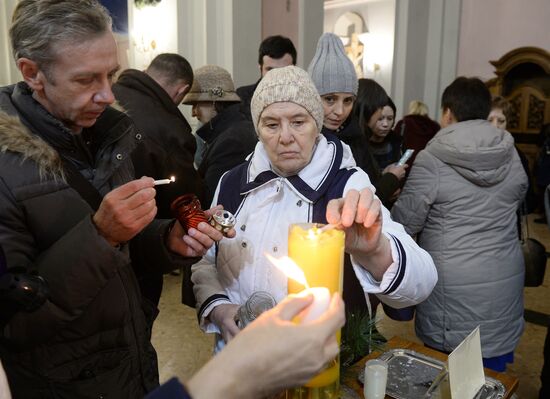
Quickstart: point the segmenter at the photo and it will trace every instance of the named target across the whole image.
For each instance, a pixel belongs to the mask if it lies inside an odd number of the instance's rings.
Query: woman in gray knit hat
[[[278,302],[287,296],[287,277],[266,259],[266,252],[277,258],[286,255],[289,224],[302,222],[331,223],[346,231],[346,251],[353,256],[353,273],[362,285],[362,292],[372,292],[395,306],[402,307],[422,301],[430,292],[437,279],[432,259],[404,232],[402,226],[392,221],[388,212],[374,196],[374,189],[365,173],[356,167],[350,149],[335,137],[326,137],[320,133],[323,125],[323,105],[314,85],[306,72],[294,65],[270,70],[259,83],[251,101],[251,115],[259,141],[248,161],[225,174],[218,185],[213,203],[222,205],[236,216],[236,239],[222,240],[191,269],[201,328],[208,332],[218,333],[217,345],[222,345],[239,332],[235,319],[238,308],[256,291],[268,291]]]
[[[324,127],[334,132],[338,132],[347,120],[352,111],[358,88],[358,82],[354,66],[346,54],[341,40],[338,36],[332,33],[324,33],[319,39],[316,52],[308,68],[308,72],[312,79],[322,99],[324,111]]]
[[[367,133],[360,127],[369,124],[371,115],[367,121],[360,121],[352,114],[359,92],[362,101],[366,94],[360,90],[354,66],[346,54],[340,37],[332,33],[324,33],[319,39],[316,52],[308,68],[309,73],[323,101],[324,115],[324,123],[323,134],[335,134],[342,141],[349,145],[358,166],[365,170],[376,188],[376,194],[385,206],[390,206],[393,197],[401,185],[400,181],[405,175],[405,166],[390,165],[381,175],[379,168],[369,148]],[[388,100],[387,94],[382,88],[382,96],[368,97],[376,100],[376,104],[372,103],[366,105],[374,107],[373,113],[377,113],[372,117],[377,120]],[[360,114],[356,108],[355,115]],[[365,106],[364,100],[360,106]]]
[[[377,120],[382,111],[383,106],[388,103],[388,97],[384,90],[378,85],[381,90],[361,90],[361,85],[357,78],[354,66],[346,54],[342,41],[339,36],[332,33],[323,33],[318,42],[316,52],[308,68],[308,72],[321,96],[324,112],[324,125],[321,133],[327,137],[336,136],[343,142],[349,145],[354,158],[357,165],[367,173],[376,190],[376,195],[388,209],[399,191],[401,184],[400,180],[405,176],[405,166],[390,165],[382,174],[372,153],[367,132],[363,127],[369,125],[371,118]],[[344,278],[346,311],[350,314],[360,314],[366,305],[365,295],[352,273],[346,272]],[[372,313],[375,314],[379,301],[373,294],[369,296]],[[390,317],[399,319],[404,317],[388,307],[385,308]],[[346,258],[346,270],[350,269],[350,261]],[[359,108],[356,100],[359,94]]]

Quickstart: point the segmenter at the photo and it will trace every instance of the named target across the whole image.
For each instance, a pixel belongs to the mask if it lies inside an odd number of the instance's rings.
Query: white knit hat
[[[258,133],[258,125],[261,114],[266,107],[274,103],[281,102],[291,102],[299,105],[306,109],[315,121],[320,132],[323,126],[324,112],[321,99],[315,87],[308,74],[301,68],[294,66],[287,66],[270,70],[260,81],[255,91],[251,101],[251,109],[252,121]]]
[[[321,96],[330,93],[351,93],[357,96],[358,86],[358,82],[356,73],[353,64],[346,54],[343,44],[339,36],[332,33],[325,33],[320,38],[318,42],[316,52],[308,68],[308,72],[318,91]]]

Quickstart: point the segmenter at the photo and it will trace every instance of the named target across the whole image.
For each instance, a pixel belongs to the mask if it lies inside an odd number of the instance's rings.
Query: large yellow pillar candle
[[[306,280],[310,287],[326,287],[332,293],[342,291],[343,277],[343,267],[345,243],[345,235],[343,231],[335,229],[320,230],[320,225],[311,224],[294,224],[290,226],[288,242],[288,255],[300,268],[303,272]],[[339,357],[330,366],[312,379],[301,390],[300,396],[287,394],[287,398],[311,397],[320,398],[332,398],[339,388]],[[306,287],[292,279],[288,279],[288,293],[299,293]],[[304,388],[314,390],[308,395],[302,396]],[[337,335],[338,342],[340,342],[340,331]]]

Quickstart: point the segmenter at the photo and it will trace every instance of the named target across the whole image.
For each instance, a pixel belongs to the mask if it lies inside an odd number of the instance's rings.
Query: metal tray
[[[445,367],[445,363],[441,361],[408,349],[392,349],[382,354],[379,359],[388,362],[388,377],[386,389],[386,394],[397,399],[425,399],[428,390],[435,379]],[[498,381],[486,376],[486,383],[478,393],[474,399],[502,399],[506,391],[504,385]],[[364,374],[360,371],[359,376],[360,383],[364,385]]]

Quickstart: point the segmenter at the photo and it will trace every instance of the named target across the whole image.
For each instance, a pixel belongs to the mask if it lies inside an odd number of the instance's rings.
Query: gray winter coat
[[[414,167],[400,196],[392,211],[393,218],[402,224],[410,235],[418,234],[418,244],[432,255],[440,280],[427,300],[417,306],[416,333],[425,344],[446,351],[452,351],[476,326],[481,325],[481,340],[483,357],[493,357],[509,353],[515,349],[523,330],[523,296],[524,264],[517,233],[516,212],[526,193],[527,179],[514,145],[514,140],[508,132],[495,128],[488,121],[474,120],[453,124],[439,131],[415,160]]]

